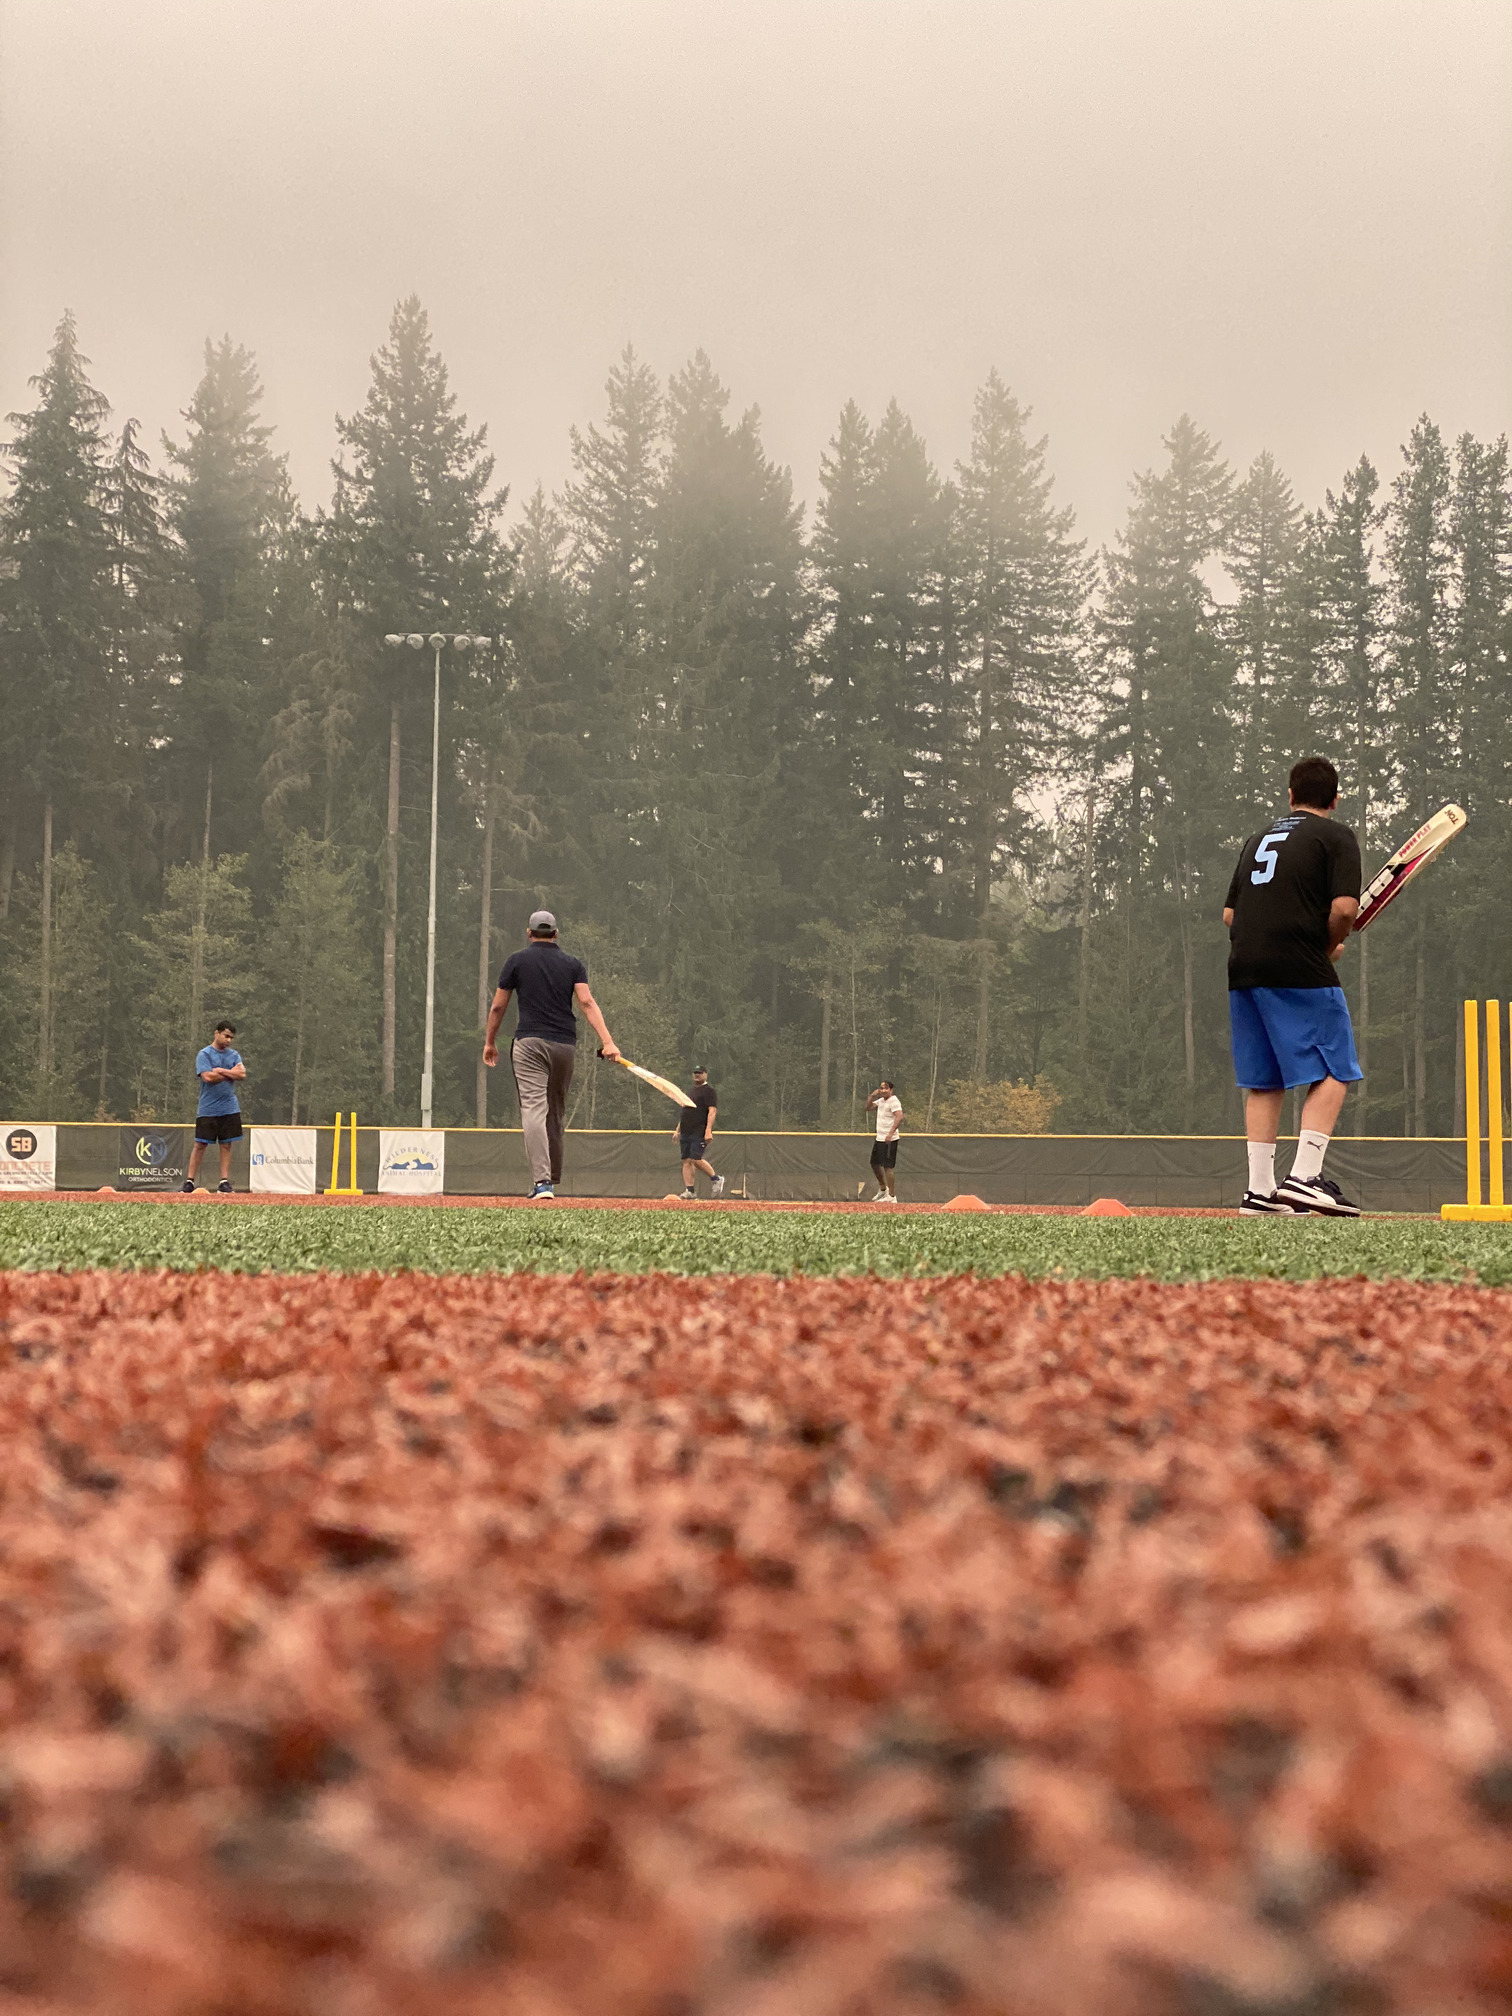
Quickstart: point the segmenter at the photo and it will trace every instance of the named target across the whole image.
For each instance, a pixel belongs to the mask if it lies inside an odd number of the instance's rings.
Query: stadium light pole
[[[434,653],[433,721],[425,1023],[423,1065],[421,1083],[421,1126],[428,1130],[432,1127],[433,1111],[435,996],[435,950],[437,894],[437,862],[441,654],[448,644],[459,653],[473,647],[488,648],[494,640],[489,637],[435,632],[427,636],[420,633],[386,634],[384,641],[388,648],[407,646],[418,651],[428,644]]]

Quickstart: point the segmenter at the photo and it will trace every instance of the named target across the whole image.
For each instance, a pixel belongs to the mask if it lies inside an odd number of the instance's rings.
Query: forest
[[[1366,1077],[1342,1124],[1361,1135],[1455,1131],[1461,997],[1512,993],[1507,913],[1512,891],[1512,505],[1506,440],[1447,439],[1430,416],[1343,471],[1321,499],[1301,500],[1269,453],[1242,470],[1185,414],[1131,479],[1126,522],[1103,551],[1081,537],[1029,408],[995,371],[974,393],[969,456],[943,472],[901,408],[840,411],[808,510],[702,351],[664,382],[628,347],[609,371],[603,410],[570,433],[571,480],[516,496],[454,390],[420,302],[396,306],[360,409],[336,421],[329,497],[298,499],[263,408],[258,360],[229,337],[209,342],[175,434],[154,444],[97,389],[73,319],[63,315],[25,410],[9,416],[0,554],[0,1110],[18,1119],[180,1119],[193,1113],[193,1055],[221,1015],[237,1023],[252,1118],[415,1122],[419,1111],[430,824],[433,652],[384,644],[394,634],[490,640],[441,651],[436,1124],[511,1125],[513,1083],[480,1065],[481,1027],[498,968],[537,905],[555,910],[627,1055],[674,1076],[707,1063],[725,1127],[854,1129],[879,1074],[896,1080],[912,1131],[1235,1132],[1241,1119],[1229,1061],[1222,905],[1237,846],[1279,808],[1296,755],[1331,755],[1369,867],[1446,799],[1468,810],[1466,835],[1341,961]],[[594,1061],[585,1039],[571,1125],[668,1125],[656,1096]]]

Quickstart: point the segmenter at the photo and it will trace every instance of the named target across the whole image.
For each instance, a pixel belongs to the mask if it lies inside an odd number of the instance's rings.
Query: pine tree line
[[[1370,860],[1445,798],[1465,803],[1471,824],[1420,899],[1397,905],[1343,962],[1367,1077],[1348,1122],[1364,1133],[1456,1128],[1458,999],[1512,991],[1505,911],[1512,879],[1512,507],[1506,442],[1454,441],[1420,419],[1388,489],[1365,456],[1309,509],[1266,453],[1239,475],[1191,418],[1176,421],[1110,549],[1091,553],[1055,495],[1031,414],[994,372],[976,394],[969,456],[945,475],[896,402],[874,421],[848,403],[824,456],[812,523],[702,353],[664,384],[628,349],[609,374],[604,415],[571,435],[572,479],[555,499],[537,488],[511,523],[484,432],[463,417],[418,301],[397,307],[360,412],[338,420],[330,502],[303,509],[261,413],[256,360],[229,339],[206,345],[203,377],[156,461],[130,419],[116,432],[65,315],[27,411],[11,416],[10,486],[0,506],[0,1109],[33,1117],[171,1118],[190,1111],[192,1057],[214,1015],[231,1014],[252,1068],[246,1103],[258,1118],[415,1117],[421,1045],[431,752],[431,654],[386,647],[390,633],[489,636],[492,649],[445,653],[441,741],[436,1114],[452,1125],[511,1119],[512,1085],[481,1070],[478,1037],[499,960],[538,903],[557,910],[626,1051],[663,1070],[708,1062],[731,1125],[852,1126],[879,1071],[897,1079],[913,1125],[1227,1132],[1240,1116],[1228,1063],[1221,904],[1237,843],[1275,811],[1295,754],[1330,753]],[[622,1074],[580,1071],[575,1125],[661,1124]]]

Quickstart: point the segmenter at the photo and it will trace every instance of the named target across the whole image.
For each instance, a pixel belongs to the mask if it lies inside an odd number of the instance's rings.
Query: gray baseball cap
[[[558,929],[556,917],[550,911],[542,909],[531,914],[528,927],[530,933],[534,935],[555,935]]]

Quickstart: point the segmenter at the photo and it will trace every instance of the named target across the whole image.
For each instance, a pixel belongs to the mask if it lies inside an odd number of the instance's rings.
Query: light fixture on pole
[[[422,1128],[430,1129],[433,1117],[435,996],[435,939],[436,935],[440,693],[441,653],[448,644],[457,652],[492,647],[492,637],[460,634],[449,637],[437,631],[427,636],[419,633],[385,634],[384,644],[392,649],[406,645],[418,651],[428,644],[434,652],[433,719],[426,987],[424,1048],[420,1103]]]

